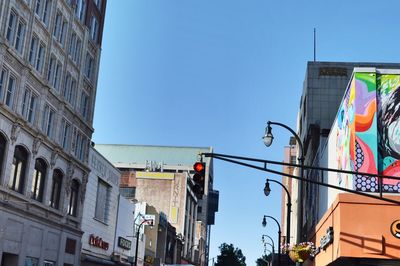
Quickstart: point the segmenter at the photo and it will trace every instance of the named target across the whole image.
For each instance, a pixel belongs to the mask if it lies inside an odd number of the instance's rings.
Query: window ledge
[[[95,217],[93,217],[94,220],[103,224],[107,226],[109,226],[109,224]]]

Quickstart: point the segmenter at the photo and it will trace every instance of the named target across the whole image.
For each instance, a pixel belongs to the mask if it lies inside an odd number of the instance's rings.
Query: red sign
[[[103,239],[97,236],[94,236],[92,233],[89,238],[89,245],[95,246],[96,247],[101,248],[105,250],[108,250],[109,246],[109,243],[102,240]]]

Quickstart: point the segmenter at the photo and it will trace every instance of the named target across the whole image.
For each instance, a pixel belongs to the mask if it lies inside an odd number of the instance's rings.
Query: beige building
[[[209,157],[205,159],[206,169],[205,193],[201,198],[193,193],[192,188],[194,184],[192,179],[194,163],[199,160],[199,153],[212,152],[212,148],[151,146],[118,145],[96,145],[96,149],[115,165],[122,172],[121,185],[121,194],[127,197],[134,198],[139,201],[144,201],[153,206],[160,212],[165,213],[171,226],[175,227],[177,236],[183,241],[183,250],[176,255],[189,262],[194,262],[203,265],[207,263],[210,226],[214,223],[215,213],[218,209],[218,191],[213,191],[213,174],[212,161]]]
[[[88,150],[93,130],[92,125],[101,43],[101,35],[105,12],[106,0],[9,0],[0,2],[0,240],[0,265],[14,266],[31,265],[79,265],[81,240],[81,227],[82,211],[89,171],[88,158]]]

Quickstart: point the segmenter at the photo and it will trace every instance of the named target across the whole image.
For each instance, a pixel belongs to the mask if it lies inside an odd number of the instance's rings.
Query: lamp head
[[[264,215],[262,222],[262,226],[265,227],[266,227],[267,223],[266,218]]]
[[[268,197],[271,191],[269,183],[269,182],[268,178],[265,184],[264,191],[265,196],[266,196]]]
[[[271,146],[272,143],[274,138],[272,134],[272,129],[270,125],[270,123],[268,123],[266,129],[265,128],[265,133],[263,137],[262,138],[264,142],[264,143],[267,147]]]

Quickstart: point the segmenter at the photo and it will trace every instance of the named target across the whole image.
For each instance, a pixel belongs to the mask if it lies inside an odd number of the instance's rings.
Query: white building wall
[[[82,231],[84,231],[82,238],[82,253],[100,257],[106,259],[110,259],[113,251],[118,204],[120,172],[93,148],[91,147],[89,151],[89,163],[91,170],[88,181],[86,191],[86,199],[84,203],[82,223]],[[109,187],[106,212],[107,214],[107,218],[105,222],[96,219],[95,214],[97,198],[97,192],[99,179],[107,183]],[[103,249],[89,244],[90,235],[101,238],[110,245],[107,251]]]
[[[115,233],[115,240],[113,248],[114,250],[114,254],[118,255],[122,258],[126,260],[130,257],[133,258],[135,254],[135,239],[133,238],[134,234],[135,205],[134,203],[119,195],[118,213],[117,218],[117,223]],[[118,246],[118,237],[122,237],[130,241],[131,241],[131,249],[129,250],[122,248]]]

